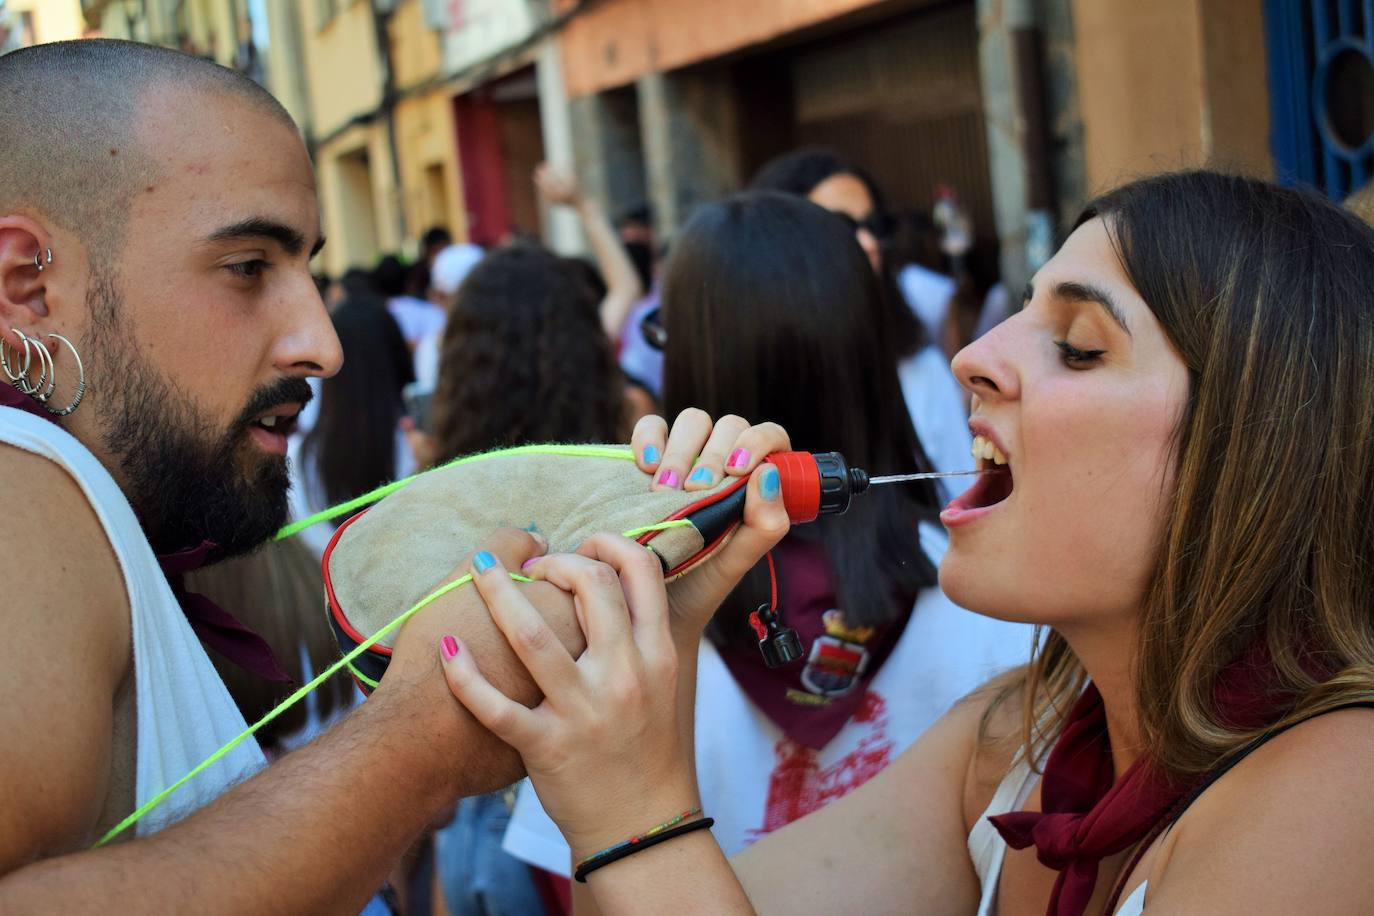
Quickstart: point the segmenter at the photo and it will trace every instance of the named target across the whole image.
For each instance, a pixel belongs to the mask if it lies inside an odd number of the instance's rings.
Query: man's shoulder
[[[100,520],[79,484],[63,467],[49,459],[0,442],[0,504],[4,505],[5,538],[0,549],[0,576],[7,584],[9,598],[0,610],[0,621],[13,633],[13,626],[77,625],[104,640],[115,640],[115,646],[128,646],[130,628],[127,593],[116,555]],[[18,617],[30,618],[28,624],[20,624]],[[59,614],[63,621],[52,620],[54,614]]]

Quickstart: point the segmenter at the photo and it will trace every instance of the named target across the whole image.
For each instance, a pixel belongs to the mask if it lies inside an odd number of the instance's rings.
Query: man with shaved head
[[[181,564],[242,553],[265,541],[285,521],[286,435],[310,393],[305,379],[334,374],[342,354],[307,265],[322,243],[312,166],[292,121],[266,91],[234,72],[174,52],[125,42],[91,41],[38,46],[0,57],[0,352],[13,387],[0,386],[0,483],[4,496],[0,665],[0,912],[357,912],[418,832],[459,797],[506,785],[518,775],[518,757],[477,726],[452,697],[437,669],[438,636],[459,631],[503,690],[534,699],[534,690],[471,588],[454,592],[406,626],[385,680],[367,703],[321,739],[267,768],[251,741],[239,745],[107,844],[92,847],[108,830],[245,728],[159,567],[158,556]],[[557,608],[566,644],[580,644],[569,598],[549,585],[533,585],[542,607]],[[500,534],[491,546],[511,569],[539,549],[529,535]]]

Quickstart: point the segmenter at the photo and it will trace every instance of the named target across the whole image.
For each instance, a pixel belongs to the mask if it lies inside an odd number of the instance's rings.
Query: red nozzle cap
[[[781,489],[784,505],[793,524],[811,523],[818,517],[821,505],[821,485],[819,468],[813,455],[808,452],[781,452],[770,455],[766,460],[777,467],[780,477]]]

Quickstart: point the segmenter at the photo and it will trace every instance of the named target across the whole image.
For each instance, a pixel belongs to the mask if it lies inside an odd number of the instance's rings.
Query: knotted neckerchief
[[[842,611],[836,608],[836,587],[823,543],[793,535],[785,538],[773,549],[777,565],[778,604],[784,625],[796,629],[807,652],[806,658],[775,669],[766,666],[757,647],[730,642],[718,648],[724,664],[753,703],[793,742],[814,750],[823,749],[856,714],[867,694],[870,683],[894,649],[910,618],[910,610],[889,624],[861,628],[848,626]],[[904,601],[910,609],[912,598]]]
[[[1090,683],[1074,706],[1044,768],[1041,784],[1041,812],[1016,811],[988,818],[1011,848],[1022,849],[1035,845],[1039,862],[1059,872],[1047,909],[1047,916],[1082,916],[1094,892],[1100,862],[1146,838],[1170,811],[1203,777],[1176,779],[1163,774],[1145,756],[1139,759],[1116,781],[1103,701],[1095,685]],[[1261,636],[1242,657],[1222,672],[1214,692],[1219,719],[1232,728],[1258,729],[1278,719],[1293,697],[1281,691],[1270,653]]]
[[[205,541],[198,547],[166,555],[158,555],[157,559],[181,608],[197,637],[232,663],[253,674],[272,682],[290,683],[291,679],[281,666],[269,644],[259,635],[205,596],[187,591],[184,584],[185,574],[204,565],[215,544]],[[31,398],[9,385],[0,383],[0,407],[10,407],[41,417],[57,424],[57,420]]]

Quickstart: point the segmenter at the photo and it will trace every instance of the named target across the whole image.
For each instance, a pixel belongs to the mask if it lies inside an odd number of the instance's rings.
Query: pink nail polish
[[[455,638],[451,636],[444,636],[441,641],[442,652],[446,660],[451,660],[459,653],[459,645]]]
[[[742,468],[747,466],[751,457],[750,453],[746,449],[738,448],[733,451],[730,456],[727,463],[727,467],[734,469]]]
[[[666,468],[659,475],[657,481],[660,486],[672,489],[676,489],[680,488],[681,481],[678,473],[670,468]]]
[[[521,570],[527,570],[539,561],[543,557],[534,557],[525,561],[521,566]]]

